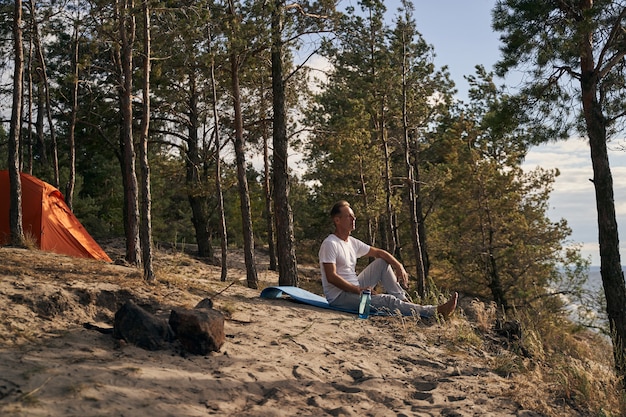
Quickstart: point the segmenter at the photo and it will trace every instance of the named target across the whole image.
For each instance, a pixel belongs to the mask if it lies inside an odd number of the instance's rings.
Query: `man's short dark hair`
[[[330,217],[333,218],[338,215],[341,214],[341,208],[344,207],[350,207],[350,203],[345,200],[340,200],[334,204],[330,211]]]

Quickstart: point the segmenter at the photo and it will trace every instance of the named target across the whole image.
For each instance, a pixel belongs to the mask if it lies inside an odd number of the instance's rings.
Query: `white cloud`
[[[582,244],[582,256],[591,256],[592,264],[599,265],[597,217],[594,186],[590,180],[593,176],[589,146],[586,141],[579,139],[571,139],[566,141],[542,145],[531,149],[523,165],[524,169],[530,170],[539,166],[545,169],[558,168],[561,175],[555,179],[554,189],[550,199],[550,210],[548,214],[555,221],[563,218],[567,220],[572,232],[571,240]],[[615,147],[609,150],[609,154],[614,183],[614,196],[619,231],[626,237],[626,152]],[[622,245],[621,250],[623,261],[626,253],[626,247]]]

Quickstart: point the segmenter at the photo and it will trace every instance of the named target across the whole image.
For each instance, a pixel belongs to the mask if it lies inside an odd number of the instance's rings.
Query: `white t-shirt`
[[[370,246],[350,235],[347,242],[341,239],[332,233],[323,242],[320,247],[319,256],[323,287],[327,301],[332,302],[344,291],[328,282],[323,265],[325,263],[331,263],[335,264],[337,274],[353,285],[359,285],[356,269],[357,259],[367,254],[370,250]]]

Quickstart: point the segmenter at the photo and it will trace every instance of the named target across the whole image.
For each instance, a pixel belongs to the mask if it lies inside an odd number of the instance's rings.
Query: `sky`
[[[491,30],[491,12],[496,0],[413,0],[416,25],[426,42],[435,48],[435,64],[439,68],[445,65],[456,85],[461,99],[466,99],[468,86],[463,76],[474,74],[476,65],[483,65],[489,72],[500,56],[499,34]],[[572,138],[567,141],[536,147],[529,152],[524,164],[525,170],[540,167],[547,169],[558,168],[561,174],[556,180],[550,202],[549,218],[555,221],[565,218],[572,230],[571,242],[582,245],[581,254],[591,260],[592,265],[599,265],[598,233],[594,189],[589,179],[593,177],[589,147],[583,138]],[[611,166],[613,175],[618,228],[622,236],[626,236],[626,140],[617,140],[609,145]],[[398,0],[386,1],[388,20],[390,24],[396,11],[400,4]],[[622,237],[620,244],[622,263],[626,263],[626,237]],[[342,6],[351,5],[358,9],[357,0],[342,0]],[[499,84],[514,86],[512,81],[500,80]],[[524,74],[518,73],[511,77],[519,80]]]

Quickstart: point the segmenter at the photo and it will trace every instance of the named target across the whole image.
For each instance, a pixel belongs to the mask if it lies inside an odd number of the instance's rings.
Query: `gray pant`
[[[378,258],[364,269],[358,276],[360,287],[373,287],[380,284],[384,287],[387,293],[383,294],[372,295],[371,306],[380,313],[399,314],[406,316],[411,316],[432,317],[436,311],[436,306],[428,305],[424,306],[408,302],[405,291],[400,285],[390,265],[383,260]],[[357,311],[360,301],[360,295],[352,293],[343,292],[330,304],[336,307]]]

